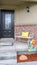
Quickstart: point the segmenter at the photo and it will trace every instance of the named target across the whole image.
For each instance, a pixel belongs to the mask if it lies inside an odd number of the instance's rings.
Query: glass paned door
[[[2,30],[3,37],[7,38],[12,37],[14,37],[14,12],[10,11],[2,11],[2,28],[3,32]]]

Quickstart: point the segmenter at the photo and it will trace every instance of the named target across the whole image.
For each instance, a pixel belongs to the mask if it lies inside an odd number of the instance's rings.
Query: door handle
[[[10,30],[9,32],[11,32]]]
[[[4,32],[6,32],[5,30]]]

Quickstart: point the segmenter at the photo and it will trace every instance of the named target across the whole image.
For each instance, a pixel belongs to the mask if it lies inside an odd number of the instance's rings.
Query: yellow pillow
[[[29,34],[29,32],[22,32],[22,37],[24,38],[28,38]]]

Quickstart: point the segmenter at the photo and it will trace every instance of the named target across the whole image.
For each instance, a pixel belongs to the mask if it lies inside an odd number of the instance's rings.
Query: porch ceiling
[[[0,0],[0,5],[19,5],[24,3],[25,2],[37,2],[37,0]]]

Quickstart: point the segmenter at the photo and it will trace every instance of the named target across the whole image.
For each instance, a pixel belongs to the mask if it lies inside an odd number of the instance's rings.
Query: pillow
[[[28,38],[29,34],[29,32],[22,32],[22,37],[27,38]]]

